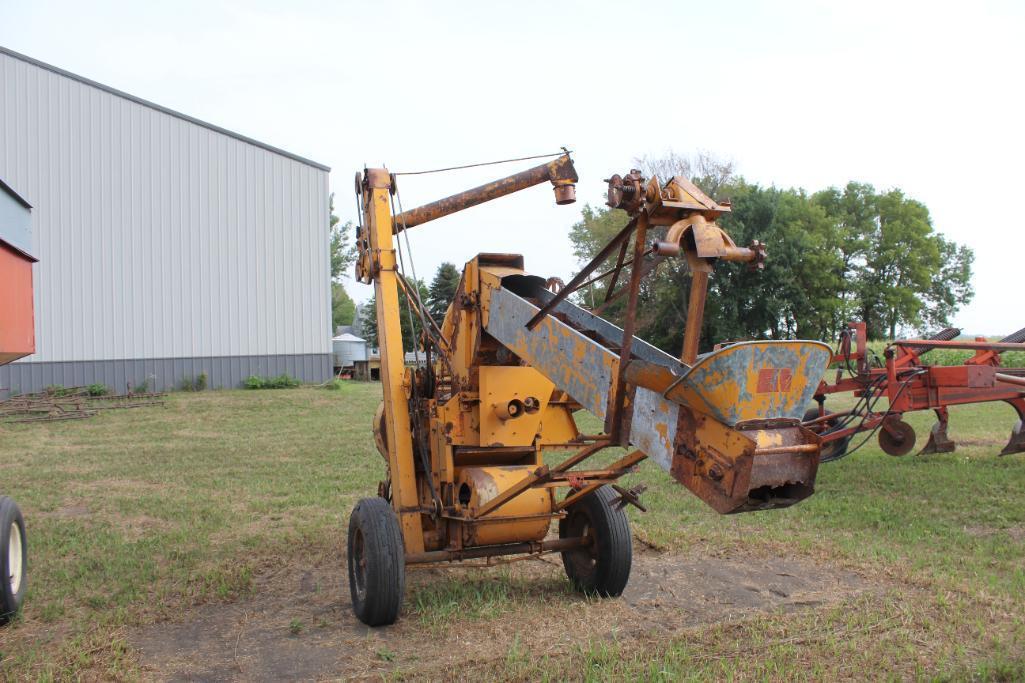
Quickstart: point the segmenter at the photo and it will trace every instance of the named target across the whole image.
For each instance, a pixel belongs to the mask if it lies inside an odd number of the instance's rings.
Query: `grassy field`
[[[261,572],[280,563],[337,556],[349,510],[357,499],[373,493],[384,469],[369,434],[370,419],[379,397],[380,385],[347,383],[339,390],[234,391],[172,394],[165,408],[111,411],[90,420],[0,427],[2,491],[18,500],[27,520],[30,557],[29,593],[23,614],[0,634],[0,674],[14,679],[133,678],[142,675],[128,636],[134,628],[175,618],[198,605],[223,604],[254,596]],[[462,678],[649,680],[688,678],[774,679],[895,678],[1021,680],[1025,669],[1025,455],[997,458],[1011,426],[1013,411],[1002,404],[954,408],[950,435],[960,443],[958,453],[896,459],[881,454],[873,441],[851,458],[821,467],[816,496],[784,511],[718,517],[648,462],[627,481],[648,483],[646,515],[631,511],[635,534],[644,545],[684,556],[803,557],[821,566],[854,571],[882,588],[831,606],[748,618],[651,637],[583,639],[542,652],[513,643],[499,658],[468,659],[459,671]],[[526,618],[546,619],[543,611],[576,601],[561,579],[534,585],[520,573],[499,570],[497,580],[480,572],[414,587],[407,596],[406,617],[421,630],[515,629]],[[910,419],[924,440],[931,417],[917,414]],[[391,675],[416,675],[397,660]]]

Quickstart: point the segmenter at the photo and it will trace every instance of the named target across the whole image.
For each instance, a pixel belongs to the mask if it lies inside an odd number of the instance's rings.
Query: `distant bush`
[[[132,393],[143,393],[149,393],[150,389],[150,378],[148,377],[140,383],[136,385],[132,388]]]
[[[292,388],[300,386],[301,382],[297,379],[293,378],[286,374],[283,374],[278,376],[265,378],[257,375],[252,375],[245,380],[244,385],[246,389],[277,389]]]
[[[336,378],[335,378],[322,385],[325,389],[333,391],[337,391],[345,389],[347,385],[346,381]]]
[[[71,389],[59,384],[53,384],[45,387],[44,391],[46,394],[57,397],[62,397],[67,396],[73,392],[73,389]]]
[[[186,376],[182,378],[179,384],[179,389],[184,391],[196,392],[206,390],[208,383],[208,377],[206,372],[202,372],[197,376],[191,378]]]
[[[87,392],[89,396],[103,396],[109,394],[109,388],[104,384],[99,383],[95,383],[87,386]]]

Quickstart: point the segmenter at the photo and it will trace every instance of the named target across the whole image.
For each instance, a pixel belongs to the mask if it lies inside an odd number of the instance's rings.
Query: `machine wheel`
[[[404,599],[405,568],[404,545],[397,517],[389,503],[381,498],[367,498],[359,501],[350,515],[347,544],[349,585],[354,612],[361,621],[370,626],[392,625],[397,619]]]
[[[615,597],[621,595],[628,582],[632,563],[632,542],[628,519],[624,510],[615,508],[614,502],[617,496],[611,487],[603,486],[569,507],[567,516],[559,521],[559,538],[591,537],[591,544],[585,547],[563,552],[562,557],[566,572],[576,588],[585,594],[603,597]]]
[[[901,420],[893,420],[880,426],[878,437],[880,448],[887,454],[893,456],[902,456],[911,452],[915,446],[916,435],[912,426]]]
[[[838,459],[845,455],[849,446],[852,436],[850,435],[843,438],[829,441],[824,443],[821,448],[820,457],[820,462],[827,462]],[[819,417],[819,410],[816,408],[811,408],[805,414],[802,420],[806,422]],[[825,427],[824,432],[833,428],[839,423],[839,419],[835,418],[827,421],[821,428]]]
[[[8,497],[0,495],[0,577],[0,624],[5,624],[17,613],[22,604],[26,589],[26,541],[24,521],[18,506]]]

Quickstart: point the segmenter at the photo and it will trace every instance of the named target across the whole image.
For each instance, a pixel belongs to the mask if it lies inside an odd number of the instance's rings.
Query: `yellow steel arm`
[[[393,240],[390,200],[391,182],[390,174],[385,169],[368,169],[364,175],[362,191],[365,229],[369,241],[370,275],[374,282],[380,353],[389,467],[392,492],[392,504],[399,517],[407,554],[424,552],[424,544],[414,463],[409,410],[403,385],[405,369],[399,305],[395,250]]]

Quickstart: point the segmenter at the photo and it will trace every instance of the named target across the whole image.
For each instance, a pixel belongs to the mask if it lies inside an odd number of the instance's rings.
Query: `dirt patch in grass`
[[[116,527],[121,531],[125,538],[131,541],[137,541],[153,533],[166,530],[171,526],[163,520],[144,514],[139,515],[125,516],[117,518]]]
[[[986,526],[970,526],[965,528],[965,532],[971,536],[986,538],[1001,533],[1008,535],[1012,541],[1020,543],[1025,542],[1025,525],[1017,525],[1004,528],[997,528]]]
[[[714,557],[651,552],[638,547],[630,583],[621,600],[588,600],[570,591],[557,556],[492,570],[426,569],[409,571],[406,606],[402,619],[395,626],[369,630],[352,615],[344,571],[344,558],[337,554],[312,567],[299,563],[257,576],[252,598],[228,604],[209,604],[190,610],[174,620],[138,628],[127,637],[145,674],[172,680],[268,680],[367,677],[397,671],[444,678],[459,677],[468,664],[500,660],[519,648],[537,656],[558,656],[594,640],[661,638],[697,625],[730,623],[760,614],[808,609],[882,591],[884,587],[853,572],[797,559],[744,556]],[[445,600],[447,584],[456,590],[451,600]]]
[[[87,517],[92,514],[86,503],[70,503],[62,506],[51,512],[37,513],[43,516],[50,516],[60,518],[67,518],[69,519]]]
[[[72,486],[73,490],[80,491],[95,496],[115,495],[119,494],[128,495],[136,495],[151,492],[166,492],[170,486],[167,482],[145,481],[136,479],[118,478],[106,478],[83,482],[75,482]]]

